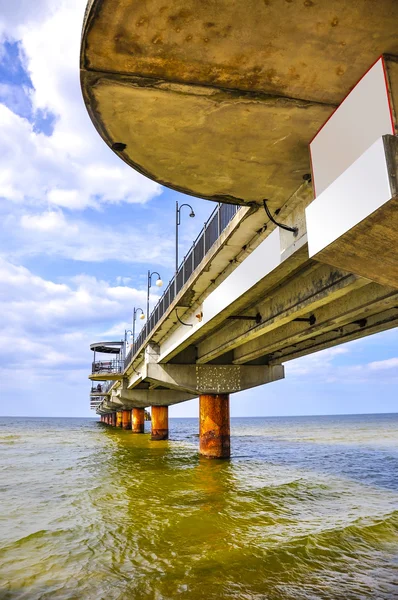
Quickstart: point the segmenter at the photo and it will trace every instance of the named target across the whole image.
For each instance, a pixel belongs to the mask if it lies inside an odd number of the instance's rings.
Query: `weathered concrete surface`
[[[139,389],[135,388],[131,390],[118,388],[111,398],[111,402],[119,402],[119,404],[129,407],[140,407],[144,408],[148,406],[166,405],[166,406],[186,401],[195,397],[195,394],[187,392],[183,390],[157,389]]]
[[[353,228],[332,244],[316,255],[316,259],[334,266],[346,269],[386,286],[393,286],[398,290],[398,195],[388,203],[380,208],[372,215]]]
[[[83,93],[91,118],[107,144],[124,143],[127,148],[117,151],[127,163],[161,183],[188,193],[223,201],[257,201],[266,196],[276,203],[287,199],[294,191],[309,168],[307,145],[316,131],[371,64],[383,53],[398,54],[396,27],[398,20],[398,3],[394,0],[369,0],[316,2],[312,0],[248,0],[244,3],[227,0],[211,3],[198,0],[174,0],[166,4],[160,0],[94,0],[89,7],[82,37],[81,72]]]
[[[168,406],[151,406],[151,440],[168,440]]]
[[[172,388],[189,390],[194,396],[201,394],[233,393],[284,378],[284,370],[282,364],[271,367],[265,365],[257,366],[217,365],[205,365],[147,364],[147,380]]]
[[[122,418],[122,411],[120,410],[116,412],[116,427],[120,427],[120,429],[123,425]]]
[[[315,259],[360,275],[378,283],[398,289],[398,138],[394,136],[384,136],[383,140],[386,155],[390,186],[392,193],[392,198],[365,219],[361,221],[315,255]]]
[[[124,374],[120,373],[107,373],[101,372],[103,373],[93,373],[89,375],[89,379],[93,381],[118,381],[122,379]]]
[[[199,434],[200,444],[200,454],[209,458],[230,458],[230,426],[229,403],[229,394],[218,394],[216,395],[202,394],[199,399],[200,409],[200,430]]]

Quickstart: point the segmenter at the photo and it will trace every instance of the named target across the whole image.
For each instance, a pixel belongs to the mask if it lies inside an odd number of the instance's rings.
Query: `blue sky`
[[[158,271],[166,282],[172,277],[174,257],[174,213],[176,200],[190,202],[197,216],[192,220],[185,214],[180,232],[180,256],[184,254],[214,207],[212,203],[182,195],[159,186],[125,166],[99,138],[84,108],[79,85],[78,60],[81,26],[86,0],[40,0],[36,2],[0,0],[0,299],[2,318],[0,329],[1,380],[0,415],[90,416],[88,375],[91,357],[88,343],[101,339],[119,339],[130,326],[133,306],[145,306],[147,269]],[[321,414],[370,412],[396,412],[398,393],[398,332],[394,330],[287,363],[285,380],[234,395],[231,400],[231,416]],[[170,416],[197,416],[197,400],[172,407]]]

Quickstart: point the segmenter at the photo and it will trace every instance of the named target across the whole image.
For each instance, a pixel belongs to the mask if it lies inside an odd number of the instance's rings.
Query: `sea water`
[[[398,599],[398,415],[353,416],[232,419],[232,458],[228,461],[204,459],[198,455],[198,423],[196,419],[170,419],[170,441],[151,442],[148,434],[139,435],[106,426],[93,419],[43,418],[0,418],[0,599],[108,599],[172,600],[185,599],[299,600],[304,599]]]

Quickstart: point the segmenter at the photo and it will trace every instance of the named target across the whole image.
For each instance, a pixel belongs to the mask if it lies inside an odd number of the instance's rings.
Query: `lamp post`
[[[146,317],[148,323],[149,319],[149,302],[150,288],[152,285],[152,276],[157,274],[158,278],[154,284],[158,287],[162,287],[163,283],[163,282],[158,272],[152,272],[152,273],[148,270],[147,291],[147,313]]]
[[[178,228],[181,222],[181,209],[185,206],[191,209],[191,211],[189,215],[191,218],[195,217],[195,214],[193,209],[191,205],[185,203],[180,206],[178,204],[178,200],[176,203],[176,231],[175,235],[176,241],[176,247],[175,266],[175,270],[176,276],[177,278],[178,266],[179,268],[178,247]]]
[[[142,309],[140,308],[135,308],[134,306],[133,313],[133,325],[132,323],[133,329],[132,334],[133,342],[134,344],[135,338],[135,325],[137,313],[140,311],[141,313],[140,318],[141,320],[145,319],[145,315]]]
[[[133,332],[131,330],[127,329],[126,331],[125,329],[124,342],[124,354],[125,354],[124,358],[126,358],[127,354],[127,335],[129,332],[132,336],[133,334]]]

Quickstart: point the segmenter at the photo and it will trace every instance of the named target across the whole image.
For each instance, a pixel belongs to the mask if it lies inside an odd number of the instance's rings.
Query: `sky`
[[[158,185],[128,167],[101,140],[87,114],[80,91],[78,66],[81,29],[86,0],[0,0],[0,391],[0,415],[31,416],[95,416],[89,407],[90,342],[123,338],[125,329],[131,328],[133,306],[145,308],[147,270],[157,270],[166,283],[173,275],[175,201],[187,201],[193,206],[196,216],[193,220],[184,214],[180,230],[180,257],[186,252],[214,207],[213,203],[181,195]],[[285,380],[236,394],[231,397],[231,416],[261,416],[396,412],[398,396],[398,330],[392,330],[287,363]],[[171,417],[197,417],[199,401],[193,400],[170,408]],[[152,287],[151,304],[162,291]]]

